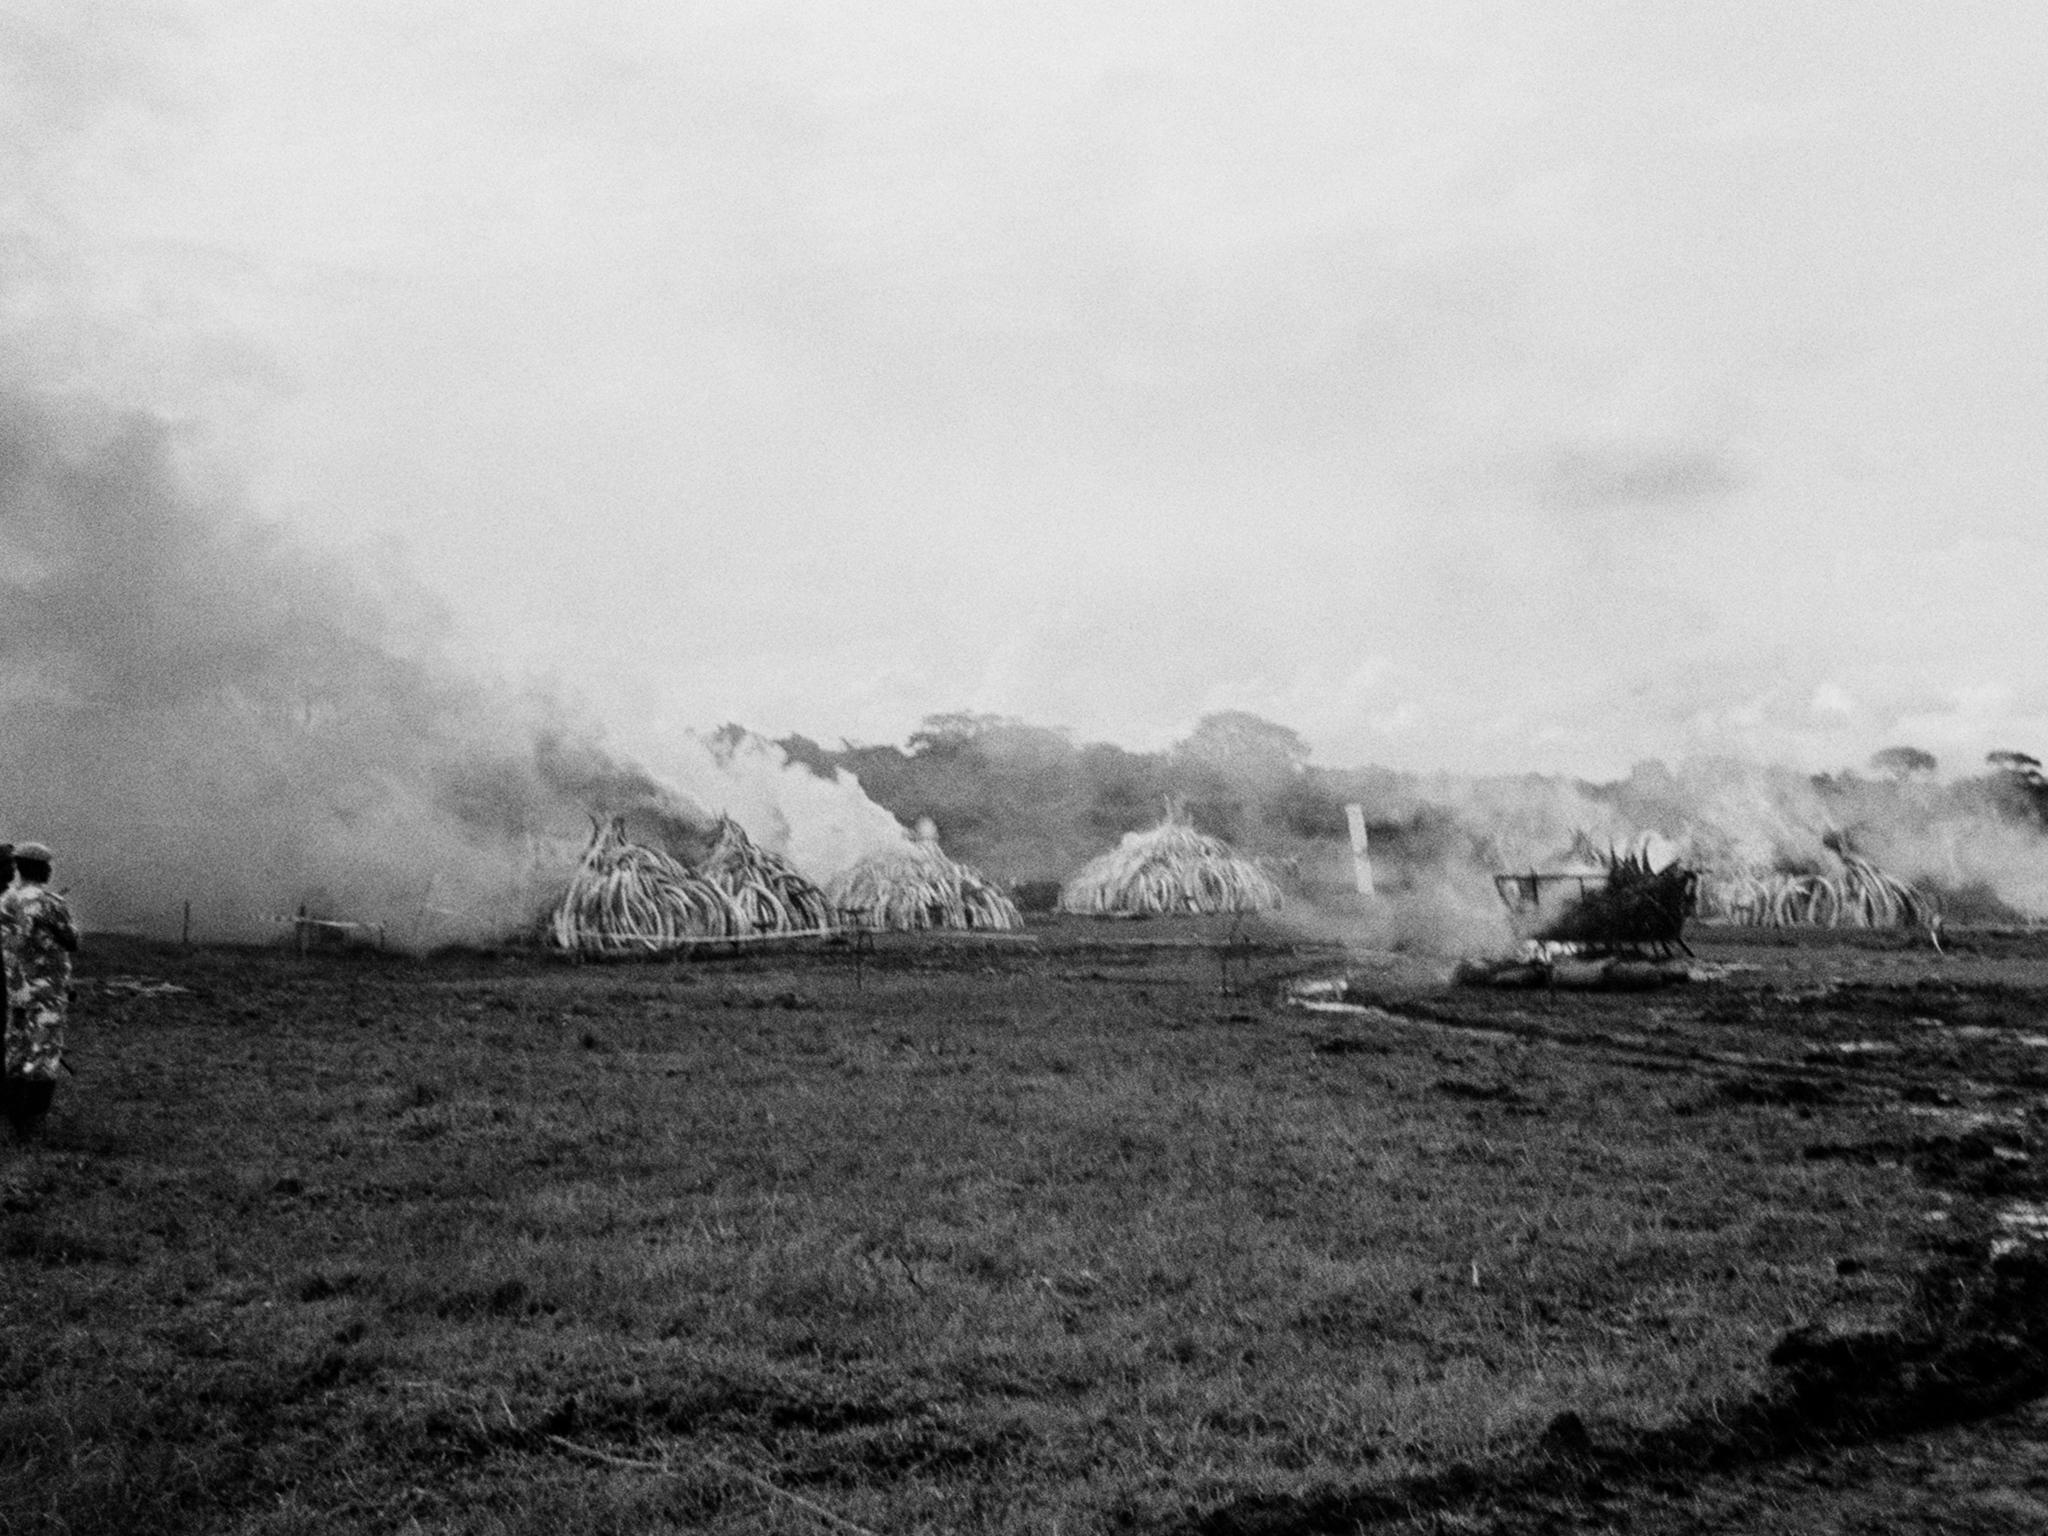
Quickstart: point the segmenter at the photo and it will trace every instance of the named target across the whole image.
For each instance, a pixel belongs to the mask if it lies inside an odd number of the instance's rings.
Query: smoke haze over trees
[[[1979,775],[1940,782],[1912,748],[1878,755],[1875,777],[1806,774],[1727,759],[1644,764],[1612,783],[1539,775],[1475,777],[1319,766],[1295,729],[1242,710],[1208,714],[1168,750],[1141,753],[996,713],[933,714],[903,747],[770,743],[740,726],[676,740],[660,761],[636,763],[609,749],[598,723],[555,692],[482,676],[453,660],[442,609],[399,563],[316,553],[187,471],[163,419],[17,388],[0,395],[0,770],[8,834],[51,841],[91,923],[166,932],[188,899],[203,935],[259,936],[299,905],[385,924],[407,943],[501,934],[524,926],[567,870],[592,815],[630,814],[637,835],[688,853],[720,810],[821,880],[930,815],[953,853],[1005,881],[1057,881],[1179,799],[1201,828],[1274,860],[1303,895],[1337,901],[1349,876],[1344,805],[1363,804],[1386,889],[1398,896],[1460,883],[1471,906],[1485,906],[1484,873],[1551,860],[1579,834],[1619,845],[1648,830],[1678,839],[1702,862],[1794,868],[1839,829],[1887,867],[1998,912],[2048,913],[2048,783],[2031,753],[2002,749]]]
[[[1878,755],[1871,778],[1849,771],[1818,775],[1728,758],[1639,763],[1624,779],[1602,782],[1538,774],[1438,775],[1316,765],[1297,731],[1243,711],[1209,715],[1166,752],[1139,753],[1004,716],[960,712],[931,716],[904,746],[824,746],[797,735],[779,743],[792,759],[824,771],[846,770],[900,822],[931,815],[951,851],[1008,880],[1057,880],[1125,833],[1157,822],[1169,797],[1185,801],[1200,828],[1281,862],[1299,889],[1331,900],[1351,879],[1344,806],[1364,806],[1376,865],[1398,895],[1405,879],[1425,886],[1450,873],[1540,867],[1559,858],[1578,835],[1620,848],[1647,831],[1678,841],[1696,863],[1796,869],[1821,857],[1824,837],[1838,833],[1897,873],[1949,894],[1960,909],[1989,915],[2048,914],[2048,783],[2025,753],[1997,754],[1987,773],[1937,783],[1931,755],[1909,747]]]
[[[1349,877],[1344,805],[1362,803],[1389,891],[1436,891],[1455,881],[1484,906],[1484,872],[1546,862],[1582,834],[1619,845],[1648,830],[1682,840],[1697,860],[1761,867],[1796,865],[1838,829],[1895,872],[1977,901],[1984,910],[2048,913],[2048,783],[2031,753],[1993,752],[1986,773],[1940,783],[1911,748],[1878,755],[1875,777],[1806,774],[1725,759],[1646,764],[1607,784],[1543,775],[1476,777],[1319,766],[1298,731],[1244,710],[1208,714],[1168,750],[1139,753],[998,713],[933,714],[903,747],[770,743],[740,726],[676,741],[661,762],[637,764],[608,749],[598,724],[555,693],[480,676],[453,661],[441,608],[398,563],[317,554],[182,468],[173,429],[159,417],[16,389],[0,395],[0,761],[8,834],[50,840],[92,923],[169,931],[186,899],[203,934],[253,937],[300,903],[389,925],[409,942],[499,934],[521,927],[567,870],[592,815],[631,814],[637,835],[688,853],[720,810],[821,880],[930,815],[953,853],[1004,880],[1057,880],[1179,799],[1201,828],[1276,861],[1303,894],[1335,900]]]

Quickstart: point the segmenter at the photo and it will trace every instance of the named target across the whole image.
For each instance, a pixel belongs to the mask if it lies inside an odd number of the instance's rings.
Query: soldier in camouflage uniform
[[[4,1111],[19,1140],[29,1140],[50,1108],[61,1063],[70,990],[71,957],[80,943],[67,901],[47,886],[52,872],[50,850],[41,844],[26,843],[12,850],[17,882],[0,896],[0,954],[4,954],[8,1005],[4,1066]]]

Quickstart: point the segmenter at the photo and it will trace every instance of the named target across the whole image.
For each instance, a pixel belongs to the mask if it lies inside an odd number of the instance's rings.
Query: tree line
[[[834,749],[797,734],[778,742],[789,758],[823,774],[852,772],[870,797],[908,826],[929,816],[950,852],[1007,881],[1058,880],[1129,832],[1157,823],[1170,800],[1182,803],[1201,829],[1312,876],[1348,879],[1346,804],[1364,805],[1375,855],[1399,863],[1440,862],[1457,856],[1499,866],[1529,855],[1499,845],[1504,825],[1543,835],[1558,830],[1532,809],[1554,803],[1610,809],[1618,822],[1679,833],[1706,799],[1712,765],[1641,763],[1624,778],[1606,783],[1531,774],[1459,779],[1376,767],[1334,768],[1309,763],[1310,745],[1288,726],[1239,710],[1209,714],[1183,739],[1158,752],[1075,740],[1071,732],[996,714],[961,711],[930,715],[902,746],[843,743]],[[1841,826],[1919,816],[1967,814],[2048,832],[2048,781],[2037,758],[2016,749],[1992,752],[1982,773],[1940,782],[1936,757],[1918,747],[1896,746],[1875,753],[1864,770],[1812,775],[1765,769],[1782,789],[1808,788]]]

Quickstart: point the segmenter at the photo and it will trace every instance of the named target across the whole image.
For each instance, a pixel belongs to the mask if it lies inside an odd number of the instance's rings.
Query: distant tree
[[[714,756],[723,761],[729,761],[737,752],[739,748],[754,735],[749,729],[738,723],[729,721],[708,734],[704,739]]]
[[[800,764],[822,776],[829,777],[837,766],[834,754],[817,742],[800,734],[793,734],[777,740],[776,744],[782,749],[790,762]]]
[[[916,732],[911,733],[907,743],[912,755],[926,755],[956,752],[999,730],[1021,727],[1023,722],[1013,717],[968,711],[953,711],[927,715]]]
[[[1002,761],[1013,769],[1042,768],[1071,759],[1076,752],[1067,728],[1035,726],[1013,719],[1003,719],[974,738],[972,745],[979,752],[993,760]]]
[[[2014,750],[1995,750],[1987,754],[1986,761],[1992,772],[1981,782],[1999,813],[2012,820],[2032,822],[2035,826],[2048,829],[2048,777],[2044,777],[2039,759],[2029,754]]]
[[[1304,766],[1311,750],[1305,740],[1292,729],[1249,712],[1233,710],[1203,716],[1189,736],[1174,748],[1177,754],[1234,775],[1262,777],[1291,773]]]
[[[1267,815],[1292,837],[1313,840],[1341,839],[1348,835],[1348,820],[1344,802],[1321,775],[1312,770],[1294,778],[1282,788],[1266,808]]]
[[[1935,773],[1939,760],[1932,754],[1910,745],[1896,745],[1879,750],[1869,759],[1869,767],[1874,771],[1901,782],[1918,775]]]
[[[1097,743],[1080,750],[1080,769],[1089,802],[1084,813],[1090,833],[1113,835],[1147,826],[1159,819],[1167,787],[1160,757],[1151,753],[1133,753],[1116,746]]]

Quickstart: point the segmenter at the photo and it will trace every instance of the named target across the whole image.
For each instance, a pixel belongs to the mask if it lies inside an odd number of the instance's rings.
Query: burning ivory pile
[[[1024,922],[1015,904],[981,873],[948,857],[938,844],[936,827],[927,819],[920,822],[914,839],[867,856],[834,880],[829,891],[837,911],[872,929],[914,931],[939,929],[1005,931],[1021,928]]]
[[[731,817],[722,818],[717,843],[698,870],[660,851],[630,841],[622,817],[595,826],[593,837],[547,923],[548,937],[560,948],[584,954],[654,953],[708,941],[821,933],[831,928],[830,909],[821,890],[777,856],[757,847]]]
[[[1148,830],[1126,834],[1116,848],[1097,857],[1065,883],[1058,901],[1061,911],[1094,916],[1140,916],[1263,912],[1281,907],[1283,898],[1277,882],[1257,863],[1241,856],[1224,841],[1198,832],[1179,803],[1169,801],[1165,820]]]
[[[779,856],[756,845],[733,818],[726,814],[720,820],[717,839],[699,872],[733,899],[748,932],[783,934],[820,932],[832,926],[831,908],[823,891]]]
[[[1936,903],[1926,894],[1856,853],[1841,835],[1830,834],[1822,839],[1825,855],[1797,869],[1738,869],[1709,878],[1701,887],[1701,915],[1740,925],[1763,927],[1810,926],[1890,929],[1927,927],[1939,913]]]

